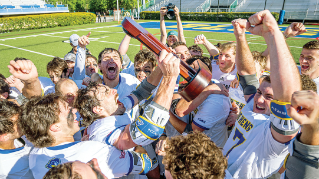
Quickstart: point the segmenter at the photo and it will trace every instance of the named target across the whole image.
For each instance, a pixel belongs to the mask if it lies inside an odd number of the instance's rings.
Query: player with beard
[[[317,84],[317,87],[318,87],[319,83],[319,41],[310,41],[304,45],[299,59],[300,65],[300,70],[301,74],[309,75],[312,80]],[[319,88],[318,88],[317,89],[317,93],[319,92]]]
[[[120,70],[122,66],[122,57],[119,52],[115,49],[111,48],[106,48],[102,51],[101,51],[98,57],[98,66],[103,75],[103,84],[118,91],[119,97],[120,100],[125,97],[129,95],[140,83],[138,79],[131,75],[123,73],[120,74]],[[83,36],[78,39],[78,52],[76,58],[76,62],[75,66],[74,73],[76,73],[74,80],[83,80],[85,77],[85,58],[86,60],[85,50],[86,46],[90,43],[89,39],[88,39],[91,33],[89,33],[85,36]]]
[[[233,21],[234,31],[236,38],[239,51],[236,52],[236,62],[239,80],[242,86],[247,104],[242,110],[236,122],[232,132],[224,147],[223,153],[228,157],[228,170],[234,178],[265,178],[270,176],[279,170],[284,159],[288,152],[287,144],[294,138],[299,129],[299,125],[287,115],[285,104],[289,104],[292,93],[301,89],[300,78],[294,61],[290,53],[282,33],[279,29],[276,21],[269,11],[265,10],[257,13],[251,16],[248,23],[246,19],[238,19]],[[270,63],[272,71],[270,77],[266,77],[259,86],[256,76],[256,71],[254,62],[245,37],[245,33],[246,29],[254,34],[263,36],[269,49],[270,55]]]

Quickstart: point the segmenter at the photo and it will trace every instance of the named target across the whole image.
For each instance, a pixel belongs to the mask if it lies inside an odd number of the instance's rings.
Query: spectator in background
[[[104,18],[104,22],[106,22],[106,14],[107,13],[103,12]]]
[[[99,12],[97,13],[98,19],[98,23],[102,22],[101,21],[101,13]]]
[[[76,34],[72,34],[69,39],[71,47],[72,47],[72,50],[68,53],[72,53],[76,54],[77,52],[78,40],[79,36]],[[86,53],[87,55],[90,54],[92,53],[90,52],[89,49],[86,48]]]
[[[75,64],[76,56],[74,53],[69,53],[64,56],[64,60],[65,60],[68,66],[68,73],[71,78],[74,72],[74,68]]]

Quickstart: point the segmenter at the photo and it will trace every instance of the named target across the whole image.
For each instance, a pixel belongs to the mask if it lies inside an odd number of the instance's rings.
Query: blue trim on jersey
[[[251,101],[254,97],[256,93],[252,95],[251,95],[247,101],[247,105],[250,101],[250,99]]]
[[[125,175],[128,175],[132,172],[133,168],[133,158],[132,154],[128,151],[128,152],[130,159],[130,165],[128,173]]]
[[[207,127],[202,126],[194,121],[193,122],[194,124],[199,127],[205,130],[209,130],[209,128],[205,128]]]
[[[133,100],[132,96],[128,96],[128,97],[131,101],[132,105],[132,109],[134,106],[134,98]]]
[[[121,82],[121,75],[119,73],[119,82],[117,86],[112,89],[118,89],[119,86]]]
[[[5,150],[1,150],[0,148],[0,154],[8,154],[19,151],[23,149],[24,149],[24,147],[20,147],[20,148]]]
[[[75,141],[77,142],[72,142],[67,144],[50,147],[47,147],[47,149],[52,150],[61,150],[72,146],[80,142],[81,141]]]
[[[108,145],[113,146],[109,143],[108,139],[109,141],[109,139],[116,130],[124,126],[125,126],[127,125],[123,125],[119,127],[118,127],[108,134],[105,140],[105,143]]]

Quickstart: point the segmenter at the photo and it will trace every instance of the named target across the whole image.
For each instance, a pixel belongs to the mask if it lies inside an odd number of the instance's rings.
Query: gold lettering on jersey
[[[242,115],[241,111],[237,119],[239,125],[244,129],[245,129],[246,132],[250,131],[253,127],[253,125],[249,120],[244,117],[244,115]]]
[[[246,105],[238,101],[231,98],[231,103],[234,102],[235,102],[237,106],[238,106],[241,111],[242,109],[242,108]]]

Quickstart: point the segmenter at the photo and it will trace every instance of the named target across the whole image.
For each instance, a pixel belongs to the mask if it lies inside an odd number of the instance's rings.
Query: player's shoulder
[[[121,83],[123,82],[127,84],[140,84],[140,81],[134,76],[130,74],[124,73],[120,73]]]
[[[55,86],[53,82],[52,82],[50,78],[44,77],[38,77],[39,80],[43,87],[51,86]]]

